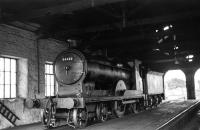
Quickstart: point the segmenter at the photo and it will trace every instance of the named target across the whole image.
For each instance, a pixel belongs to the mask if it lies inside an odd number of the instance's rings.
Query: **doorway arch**
[[[187,98],[186,80],[186,79],[185,75],[183,71],[179,69],[175,70],[168,70],[165,74],[164,78],[165,92],[165,99],[168,100],[186,100]]]
[[[195,73],[194,77],[195,87],[195,95],[196,99],[200,99],[200,67]]]

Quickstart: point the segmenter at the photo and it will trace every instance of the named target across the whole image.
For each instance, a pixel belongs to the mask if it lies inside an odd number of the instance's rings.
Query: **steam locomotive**
[[[47,127],[55,127],[63,123],[67,124],[70,126],[78,128],[82,128],[86,126],[90,120],[94,120],[102,122],[106,121],[111,116],[121,117],[125,115],[125,113],[131,112],[135,113],[142,110],[156,106],[161,103],[161,102],[164,97],[163,77],[163,73],[152,71],[144,71],[141,68],[141,62],[138,60],[131,61],[126,64],[119,63],[109,60],[106,57],[102,58],[85,54],[77,50],[73,49],[68,49],[58,55],[54,62],[54,73],[57,83],[58,83],[56,97],[50,97],[47,102],[42,114],[42,120],[43,124]]]

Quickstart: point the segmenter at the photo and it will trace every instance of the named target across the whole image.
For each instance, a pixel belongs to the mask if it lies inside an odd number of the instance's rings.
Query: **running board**
[[[127,101],[122,101],[123,104],[127,104],[136,103],[136,100],[125,100]]]

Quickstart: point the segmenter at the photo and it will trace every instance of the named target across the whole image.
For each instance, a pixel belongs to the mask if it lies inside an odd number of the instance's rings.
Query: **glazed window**
[[[9,99],[16,98],[16,76],[17,70],[16,72],[17,59],[4,57],[0,57],[0,98],[5,98],[3,99],[7,98]]]
[[[51,63],[46,63],[45,66],[45,96],[54,96],[55,94],[55,80],[53,72],[53,64]]]

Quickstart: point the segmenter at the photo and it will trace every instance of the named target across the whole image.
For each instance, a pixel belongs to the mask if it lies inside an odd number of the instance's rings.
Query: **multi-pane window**
[[[16,64],[17,60],[13,58],[1,57],[0,58],[0,98],[16,98],[16,72],[17,74],[16,69]]]
[[[45,96],[54,96],[55,94],[55,80],[53,72],[53,64],[49,63],[46,63],[45,66]]]

